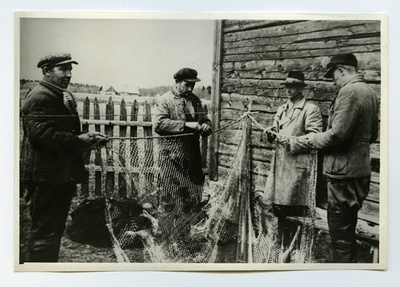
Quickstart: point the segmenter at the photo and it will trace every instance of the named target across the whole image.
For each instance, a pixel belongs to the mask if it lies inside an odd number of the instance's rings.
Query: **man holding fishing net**
[[[313,158],[304,146],[302,142],[297,139],[297,137],[312,133],[322,132],[322,117],[319,108],[306,100],[302,93],[306,85],[304,81],[304,73],[297,71],[290,71],[283,85],[285,86],[288,100],[285,104],[279,107],[276,114],[272,125],[265,130],[265,134],[269,143],[276,142],[276,146],[275,153],[271,162],[271,166],[264,193],[259,193],[259,199],[268,220],[266,228],[271,240],[275,242],[277,246],[285,246],[280,252],[281,261],[287,261],[282,256],[290,244],[295,240],[296,226],[286,219],[289,216],[298,216],[303,217],[307,215],[311,208],[314,194],[310,194],[311,161]]]
[[[30,92],[22,109],[24,137],[21,152],[21,181],[26,187],[30,203],[30,212],[32,220],[31,231],[31,237],[29,243],[29,262],[58,262],[60,244],[72,198],[76,189],[76,184],[83,181],[85,173],[82,153],[106,144],[109,138],[98,132],[81,134],[79,117],[75,100],[71,92],[67,90],[71,78],[72,64],[79,64],[67,53],[57,53],[48,55],[40,60],[37,66],[42,70],[43,78]]]
[[[329,110],[328,126],[326,131],[322,133],[310,134],[305,137],[305,142],[310,148],[323,149],[324,153],[324,173],[327,179],[328,199],[328,223],[333,252],[334,262],[339,263],[357,263],[357,249],[355,233],[357,222],[358,212],[369,192],[371,171],[370,156],[370,146],[378,137],[379,120],[378,115],[379,108],[377,98],[374,92],[365,82],[363,76],[358,73],[358,60],[353,54],[340,54],[332,57],[328,66],[328,70],[323,77],[333,79],[334,84],[340,88],[336,93]]]
[[[162,136],[159,138],[160,148],[160,168],[161,172],[160,177],[159,192],[160,212],[169,214],[170,223],[160,224],[160,228],[169,228],[168,232],[172,232],[171,228],[177,228],[173,231],[177,233],[186,232],[184,226],[190,226],[190,224],[184,224],[184,220],[190,220],[190,216],[199,208],[202,198],[204,180],[200,150],[199,140],[199,136],[206,137],[212,133],[211,123],[204,111],[200,99],[192,93],[196,82],[201,81],[197,77],[197,71],[190,68],[183,68],[174,74],[175,84],[171,91],[164,94],[157,99],[157,113],[155,121],[155,132]]]

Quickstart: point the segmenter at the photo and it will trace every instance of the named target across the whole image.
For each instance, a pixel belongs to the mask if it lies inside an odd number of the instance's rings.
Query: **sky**
[[[35,18],[22,18],[20,24],[20,79],[40,80],[42,76],[41,70],[36,67],[38,60],[49,53],[58,52],[68,52],[79,64],[73,68],[71,83],[92,84],[108,88],[108,86],[123,87],[148,88],[174,84],[173,76],[180,68],[191,67],[198,71],[198,77],[202,80],[198,85],[204,86],[211,85],[212,79],[213,46],[215,21],[211,20],[178,20],[156,19],[57,19]]]

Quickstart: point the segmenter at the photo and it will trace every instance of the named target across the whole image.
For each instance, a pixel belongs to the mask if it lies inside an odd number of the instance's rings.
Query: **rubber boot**
[[[30,250],[29,253],[29,262],[58,262],[59,256],[59,248],[52,246],[53,247],[38,249]]]
[[[335,263],[357,263],[357,248],[355,235],[355,231],[357,220],[357,213],[349,214],[350,213],[328,212],[328,222],[330,235],[332,244],[333,254],[333,259]]]

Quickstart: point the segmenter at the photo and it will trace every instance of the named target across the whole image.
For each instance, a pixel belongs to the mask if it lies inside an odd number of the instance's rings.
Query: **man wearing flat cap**
[[[352,54],[340,54],[332,57],[327,67],[325,78],[333,79],[335,85],[339,86],[339,91],[335,95],[329,109],[327,131],[306,136],[308,145],[313,148],[322,149],[324,153],[324,173],[327,179],[328,199],[328,222],[330,235],[332,243],[334,261],[338,263],[357,263],[356,239],[355,234],[358,212],[369,191],[371,169],[370,162],[370,145],[378,138],[378,101],[373,91],[365,82],[362,75],[357,72],[358,64],[357,58]]]
[[[157,113],[154,126],[156,133],[162,136],[159,141],[161,150],[160,159],[161,174],[159,195],[160,201],[160,208],[172,215],[168,218],[172,220],[178,219],[180,216],[189,215],[198,207],[202,197],[204,178],[202,171],[202,163],[199,142],[199,136],[205,137],[209,136],[212,132],[211,122],[203,110],[201,102],[197,96],[193,94],[195,83],[200,81],[196,70],[189,68],[182,68],[174,75],[175,83],[172,90],[160,96],[157,100]]]
[[[277,218],[280,231],[286,229],[289,233],[283,234],[278,233],[278,227],[273,228],[274,222],[269,223],[270,235],[274,235],[278,241],[284,240],[287,242],[283,237],[293,236],[293,228],[289,228],[289,222],[285,220],[286,216],[306,216],[309,206],[310,199],[309,188],[309,176],[311,167],[309,158],[310,154],[296,138],[307,134],[316,133],[322,131],[322,118],[320,110],[317,106],[307,101],[302,93],[306,85],[304,74],[299,71],[292,71],[287,74],[286,80],[281,85],[285,86],[288,101],[283,105],[279,107],[273,121],[273,124],[264,131],[269,142],[276,142],[275,152],[271,162],[271,166],[264,193],[259,193],[261,205],[264,206],[264,212],[271,209],[274,214],[268,218]],[[280,247],[282,242],[278,242]]]
[[[71,79],[72,64],[79,64],[72,59],[70,54],[62,53],[49,55],[40,60],[37,67],[42,69],[43,79],[31,91],[27,96],[22,111],[24,138],[21,150],[21,181],[24,185],[30,198],[30,211],[32,220],[31,233],[29,244],[29,262],[58,262],[60,244],[72,198],[76,189],[76,184],[83,181],[85,172],[82,156],[83,152],[92,149],[96,146],[105,144],[107,138],[102,133],[87,133],[81,134],[79,117],[77,112],[75,100],[71,92],[66,89]]]

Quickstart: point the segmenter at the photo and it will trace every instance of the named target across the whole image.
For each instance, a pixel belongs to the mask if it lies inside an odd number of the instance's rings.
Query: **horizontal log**
[[[280,71],[277,66],[276,71],[263,69],[247,70],[243,71],[239,70],[230,69],[222,72],[222,79],[230,79],[228,78],[237,79],[264,79],[279,80],[284,81],[288,73],[285,71]],[[306,82],[309,81],[328,81],[323,76],[325,75],[326,69],[316,69],[312,71],[307,70],[301,71],[304,73]],[[359,73],[364,76],[365,81],[375,83],[381,81],[381,75],[380,70],[360,70]],[[232,64],[232,68],[234,63],[227,63]]]
[[[223,89],[230,87],[239,88],[248,87],[246,88],[267,89],[273,89],[276,94],[275,97],[282,95],[286,88],[282,85],[283,81],[282,80],[268,79],[249,79],[231,78],[228,79],[224,79],[223,84]],[[340,87],[334,85],[333,81],[306,81],[307,85],[305,89],[305,93],[310,93],[311,91],[316,94],[320,93],[318,92],[330,93],[334,94]],[[381,87],[381,84],[369,84],[367,85],[375,91],[380,91]]]
[[[288,24],[292,24],[302,22],[304,22],[304,20],[278,20],[280,21],[274,20],[226,20],[225,22],[224,20],[224,25],[223,32],[226,33],[230,33],[240,31],[259,29],[262,28],[279,26]]]
[[[256,49],[251,49],[246,53],[232,53],[232,51],[227,51],[223,59],[228,62],[242,61],[261,60],[266,60],[273,59],[271,60],[282,59],[296,59],[314,57],[323,57],[329,55],[333,55],[343,53],[376,53],[380,53],[381,49],[381,44],[370,44],[363,46],[352,46],[340,47],[328,48],[308,49],[286,50],[274,51],[276,52],[268,51],[255,51]]]
[[[380,206],[378,201],[378,203],[374,201],[364,200],[361,209],[363,214],[378,216],[379,216],[379,208]]]
[[[316,71],[320,72],[326,71],[326,67],[330,60],[331,55],[324,55],[326,56],[314,57],[306,57],[298,59],[275,59],[243,61],[241,60],[229,62],[224,58],[223,65],[223,71],[247,71],[251,70],[266,71],[280,71],[286,73],[293,70],[308,71]],[[358,70],[381,70],[381,55],[377,52],[370,52],[368,53],[354,53],[358,60]]]
[[[350,38],[375,37],[379,36],[380,30],[380,21],[309,21],[300,23],[278,26],[270,28],[264,28],[255,30],[224,34],[224,48],[230,48],[233,46],[264,45],[269,42],[272,45],[287,43],[318,41],[321,39],[335,39]]]
[[[318,41],[307,42],[299,43],[287,42],[289,43],[282,43],[278,45],[252,45],[241,47],[237,47],[227,48],[223,51],[225,55],[256,54],[259,53],[270,53],[283,52],[287,53],[291,51],[293,52],[298,51],[311,51],[315,52],[321,49],[333,49],[354,48],[354,52],[361,47],[368,48],[366,47],[376,46],[380,47],[381,41],[380,37],[370,37],[368,38],[342,39],[343,40],[335,39],[322,39]]]
[[[263,97],[267,99],[265,103],[268,106],[273,103],[277,105],[283,104],[287,101],[287,97],[285,89],[278,87],[274,87],[274,84],[269,80],[262,80],[266,82],[259,84],[261,85],[246,86],[241,82],[232,83],[232,82],[225,84],[222,91],[225,94],[239,94],[246,100],[242,102],[246,105],[255,98]],[[308,100],[324,102],[331,102],[337,89],[335,85],[334,87],[330,82],[310,83],[309,81],[309,86],[303,92],[303,94]],[[381,85],[377,84],[369,84],[380,102],[381,92],[380,94]],[[233,101],[223,103],[225,104],[232,105]],[[268,85],[270,87],[261,87]]]
[[[135,126],[148,127],[152,127],[152,123],[150,122],[146,122],[136,121],[138,122],[125,121],[105,120],[97,120],[81,119],[81,124],[96,125],[102,125],[127,126]]]

